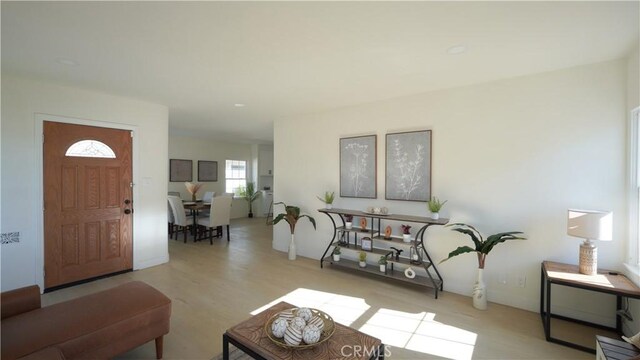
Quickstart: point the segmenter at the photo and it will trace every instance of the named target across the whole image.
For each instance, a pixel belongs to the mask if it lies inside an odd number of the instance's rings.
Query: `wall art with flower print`
[[[367,198],[377,198],[376,173],[376,159],[377,135],[343,138],[340,139],[340,197]]]
[[[431,194],[431,140],[432,134],[430,130],[386,134],[386,163],[385,186],[385,198],[389,200],[424,201],[429,201]]]

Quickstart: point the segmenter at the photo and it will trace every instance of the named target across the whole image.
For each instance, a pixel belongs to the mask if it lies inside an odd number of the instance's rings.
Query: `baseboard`
[[[169,256],[168,254],[163,256],[144,260],[140,261],[134,261],[134,270],[139,270],[159,265],[166,263],[169,261]]]

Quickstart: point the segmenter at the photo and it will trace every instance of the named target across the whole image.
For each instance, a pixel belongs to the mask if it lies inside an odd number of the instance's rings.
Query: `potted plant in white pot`
[[[352,225],[353,217],[352,215],[344,215],[345,223],[345,228],[349,230],[352,229]]]
[[[255,190],[255,183],[251,182],[247,182],[246,186],[240,188],[239,192],[239,196],[247,201],[249,209],[248,217],[253,219],[252,204],[259,196],[261,193]]]
[[[403,242],[408,243],[411,241],[411,236],[410,232],[411,226],[409,225],[402,224],[401,227],[403,239]]]
[[[300,214],[300,208],[295,206],[289,206],[282,202],[278,202],[273,205],[278,205],[282,204],[285,208],[285,213],[281,213],[276,216],[271,223],[273,226],[283,220],[285,220],[289,224],[291,235],[291,240],[289,246],[288,252],[288,256],[289,260],[296,260],[296,247],[294,234],[296,225],[299,220],[304,217],[308,218],[316,230],[316,223],[314,218],[308,215],[304,214]]]
[[[367,256],[366,252],[362,251],[359,254],[359,265],[361,268],[365,268],[367,264],[366,265],[366,260]]]
[[[326,191],[323,197],[317,196],[318,199],[324,203],[325,203],[325,208],[328,209],[332,209],[332,205],[334,201],[335,197],[335,196],[334,192],[332,192]]]
[[[379,268],[380,272],[386,273],[387,259],[387,257],[383,255],[382,257],[381,255],[379,261],[378,259]]]
[[[333,261],[337,262],[340,261],[341,249],[339,246],[336,246],[333,250],[332,255],[333,257]]]
[[[504,232],[499,233],[489,236],[485,241],[479,231],[469,225],[461,223],[446,225],[453,230],[468,235],[474,243],[474,248],[467,246],[462,246],[449,253],[448,257],[440,262],[441,263],[453,257],[461,254],[475,252],[478,260],[478,272],[476,282],[473,289],[473,306],[477,309],[482,310],[486,310],[487,306],[486,289],[483,279],[483,272],[485,265],[486,258],[489,253],[495,246],[508,240],[526,240],[526,238],[517,236],[524,233],[518,231]]]
[[[435,220],[439,219],[439,213],[442,208],[444,205],[448,200],[441,202],[438,198],[434,196],[427,203],[429,209],[431,213],[431,217],[434,221]]]

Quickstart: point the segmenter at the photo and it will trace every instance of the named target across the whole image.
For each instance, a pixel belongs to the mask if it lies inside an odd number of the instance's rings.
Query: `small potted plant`
[[[435,220],[439,219],[439,212],[444,205],[448,200],[441,202],[438,198],[434,196],[427,203],[429,209],[431,213],[431,217],[434,221]]]
[[[403,242],[408,243],[411,241],[411,236],[410,232],[411,226],[409,225],[402,224],[401,226],[403,238]]]
[[[252,203],[259,197],[261,193],[255,190],[255,183],[251,182],[247,182],[246,187],[241,187],[239,191],[239,196],[247,201],[249,209],[248,216],[249,218],[253,218]]]
[[[318,199],[324,203],[325,203],[325,208],[328,209],[332,209],[332,204],[335,198],[335,196],[334,192],[332,192],[326,191],[323,197],[317,196]]]
[[[366,260],[367,256],[366,252],[362,251],[359,254],[359,266],[363,268],[365,268],[367,264],[366,265]]]
[[[332,255],[333,257],[333,261],[337,262],[340,261],[341,249],[339,246],[336,246],[333,251]]]
[[[380,258],[378,261],[380,272],[386,273],[387,260],[386,256],[380,256]]]
[[[294,235],[297,222],[304,217],[308,218],[315,230],[316,228],[316,223],[314,218],[309,215],[304,214],[300,214],[300,207],[287,205],[283,202],[274,203],[274,206],[282,204],[285,208],[285,213],[281,213],[275,216],[273,220],[269,224],[274,225],[283,220],[287,222],[290,228],[291,236],[288,252],[288,256],[289,260],[296,260],[296,248],[295,237]]]
[[[352,215],[344,215],[345,224],[345,228],[348,229],[352,229],[352,225],[353,217]]]

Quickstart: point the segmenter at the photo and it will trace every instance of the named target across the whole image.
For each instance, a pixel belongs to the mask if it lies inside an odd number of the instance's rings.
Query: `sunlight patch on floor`
[[[387,309],[380,309],[358,330],[375,337],[381,339],[383,343],[392,347],[397,347],[432,355],[453,359],[467,360],[472,358],[477,337],[476,333],[471,332],[435,321],[435,314],[426,312],[418,313],[410,313]]]
[[[319,309],[327,313],[338,323],[349,326],[370,308],[364,299],[360,298],[325,292],[302,288],[299,288],[251,312],[251,315],[255,315],[276,304],[282,301],[292,304],[298,307],[306,307]]]

